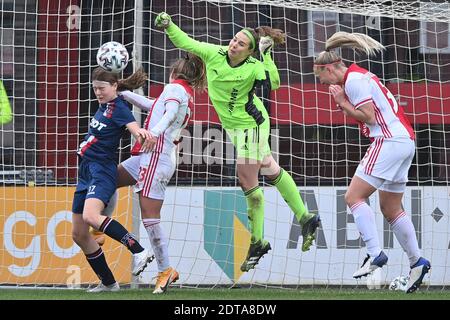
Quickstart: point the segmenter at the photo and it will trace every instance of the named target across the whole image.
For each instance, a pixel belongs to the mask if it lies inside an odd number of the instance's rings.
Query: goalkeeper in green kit
[[[271,56],[272,45],[284,43],[285,35],[281,30],[269,27],[245,28],[238,32],[226,47],[194,40],[173,23],[169,15],[163,12],[156,17],[155,26],[163,28],[175,46],[199,56],[206,65],[208,88],[208,94],[223,126],[235,147],[237,154],[237,174],[247,202],[247,211],[250,227],[251,241],[247,256],[241,267],[242,272],[252,270],[263,255],[271,249],[270,243],[263,238],[264,213],[264,194],[259,185],[258,172],[267,177],[278,190],[295,215],[302,227],[303,244],[302,251],[308,251],[315,238],[315,232],[320,222],[319,215],[308,213],[301,198],[297,187],[289,173],[280,168],[272,156],[268,141],[270,129],[270,121],[269,116],[262,102],[255,94],[255,87],[262,85],[271,90],[277,89],[280,85],[278,70]],[[252,56],[258,49],[262,57],[262,62]]]

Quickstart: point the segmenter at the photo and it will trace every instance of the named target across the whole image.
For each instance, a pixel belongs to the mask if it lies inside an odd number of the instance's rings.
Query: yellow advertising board
[[[75,188],[71,187],[0,187],[0,284],[55,284],[76,287],[80,284],[95,283],[99,281],[87,262],[85,256],[79,247],[73,242],[71,234],[72,226],[72,216],[71,209],[73,195]],[[106,236],[106,243],[102,246],[107,261],[117,281],[123,283],[129,283],[131,279],[131,254],[122,244]],[[119,201],[113,217],[131,232],[132,220],[131,193],[128,188],[122,188],[119,193]]]

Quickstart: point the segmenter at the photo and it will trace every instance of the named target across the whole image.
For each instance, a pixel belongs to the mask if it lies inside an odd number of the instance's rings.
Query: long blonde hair
[[[341,57],[334,52],[330,51],[335,48],[344,47],[349,47],[357,51],[368,54],[368,56],[375,55],[385,49],[383,45],[365,34],[359,33],[337,32],[330,37],[326,42],[325,51],[322,51],[315,60],[314,64],[318,65],[335,64],[335,63],[339,65],[341,61]]]

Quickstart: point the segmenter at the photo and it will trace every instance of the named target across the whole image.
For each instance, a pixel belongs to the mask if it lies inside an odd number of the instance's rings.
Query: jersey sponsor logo
[[[230,100],[228,104],[228,110],[231,115],[234,109],[237,98],[238,92],[239,91],[235,88],[234,87],[231,93]]]
[[[99,132],[102,128],[107,127],[107,124],[105,124],[94,118],[92,118],[90,124],[90,125],[92,128],[96,128]]]
[[[113,114],[113,112],[115,108],[115,104],[113,103],[108,103],[106,109],[103,114],[106,118],[111,119]]]

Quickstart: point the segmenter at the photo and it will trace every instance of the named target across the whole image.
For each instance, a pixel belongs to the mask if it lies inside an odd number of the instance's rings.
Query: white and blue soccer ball
[[[97,62],[99,66],[106,70],[110,72],[118,73],[125,69],[128,63],[129,59],[129,55],[127,50],[121,43],[114,41],[109,41],[111,42],[104,43],[99,49],[96,56]]]
[[[406,291],[409,279],[409,276],[399,276],[394,279],[391,282],[389,286],[389,290],[395,291],[397,290],[402,291]]]

